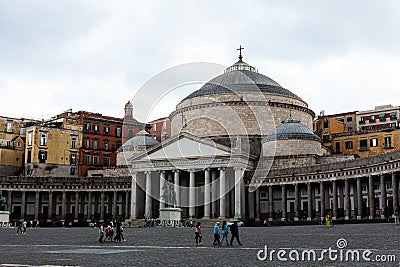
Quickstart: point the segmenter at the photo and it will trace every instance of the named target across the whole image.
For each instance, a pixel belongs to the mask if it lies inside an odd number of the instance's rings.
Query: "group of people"
[[[99,243],[102,243],[107,241],[112,242],[121,242],[126,241],[123,235],[123,227],[121,223],[116,221],[114,229],[114,222],[111,221],[107,226],[100,224],[98,230],[99,228]],[[115,235],[113,234],[116,233]]]
[[[220,222],[217,222],[214,227],[213,230],[214,239],[213,243],[214,247],[216,245],[221,246],[224,240],[226,241],[226,245],[229,246],[233,246],[233,242],[236,237],[236,239],[239,245],[242,245],[239,238],[239,229],[236,221],[230,226],[231,238],[229,243],[228,241],[228,236],[229,232],[227,222],[225,221],[224,220],[221,227]],[[202,237],[201,228],[201,224],[199,221],[196,225],[195,230],[195,236],[196,244],[197,246],[201,245]]]

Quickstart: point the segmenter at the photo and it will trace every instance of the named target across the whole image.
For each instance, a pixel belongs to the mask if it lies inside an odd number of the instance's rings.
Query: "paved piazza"
[[[97,229],[87,228],[49,228],[27,229],[27,235],[16,234],[16,229],[0,229],[0,266],[41,266],[45,265],[70,266],[223,266],[400,266],[400,226],[392,224],[360,224],[356,225],[337,225],[332,228],[317,225],[307,226],[240,228],[241,240],[244,246],[238,246],[236,242],[233,247],[212,247],[212,228],[203,228],[203,244],[200,248],[194,245],[194,228],[133,228],[125,229],[124,235],[128,242],[99,244],[97,240],[98,236]],[[272,254],[273,262],[268,259],[261,261],[257,259],[257,254],[262,258],[265,253],[259,253],[260,249],[265,249],[266,244],[269,256],[272,250],[285,250],[280,253],[280,258],[289,260],[286,262],[278,260],[277,252]],[[361,261],[351,260],[351,252],[357,249]],[[390,259],[391,255],[396,256],[395,262],[376,262],[375,259]],[[313,255],[310,250],[316,251],[316,261],[308,261],[309,256],[312,260]],[[325,258],[322,262],[317,260],[322,254]],[[345,255],[349,256],[350,261],[345,261]],[[299,262],[293,261],[297,256],[299,256]],[[338,257],[334,262],[328,258]],[[363,261],[363,256],[371,262]],[[340,261],[341,253],[344,257]]]

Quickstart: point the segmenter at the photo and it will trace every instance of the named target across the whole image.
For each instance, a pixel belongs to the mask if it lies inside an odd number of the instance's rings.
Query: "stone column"
[[[87,220],[90,221],[91,221],[92,215],[92,191],[89,191],[88,194],[88,207]]]
[[[226,217],[226,198],[225,185],[226,187],[225,181],[225,175],[226,169],[224,168],[219,168],[220,172],[219,182],[220,188],[220,214],[219,218],[221,219],[225,219]]]
[[[269,216],[268,220],[271,221],[273,221],[274,217],[273,219],[273,188],[274,187],[270,186],[268,188],[268,196],[269,212]]]
[[[181,197],[180,190],[180,175],[179,170],[175,170],[174,173],[174,190],[176,194],[176,206],[179,207],[181,206],[181,202],[180,201]]]
[[[131,195],[130,216],[130,220],[134,220],[137,219],[137,184],[136,182],[137,178],[137,174],[136,172],[132,172],[131,174],[132,178],[131,179]],[[129,197],[128,199],[129,194],[130,193],[126,192],[125,199],[125,204],[127,208],[129,205]],[[127,209],[125,217],[128,218],[129,214]]]
[[[74,222],[78,222],[79,210],[79,191],[76,191],[75,194],[75,207],[74,218]]]
[[[382,173],[380,176],[380,186],[381,196],[382,210],[381,219],[385,219],[385,217],[387,213],[387,205],[386,188],[385,177]]]
[[[14,191],[9,190],[7,193],[7,198],[8,210],[11,214],[12,210],[12,192]]]
[[[47,222],[51,222],[52,221],[53,207],[53,193],[52,191],[48,191],[48,199],[49,199],[48,203],[48,207]]]
[[[363,215],[362,212],[363,197],[362,194],[362,187],[361,178],[357,178],[356,180],[357,184],[357,220],[361,220]]]
[[[211,173],[212,183],[212,189],[211,187],[212,195],[212,202],[211,206],[212,210],[212,217],[216,217],[217,215],[217,198],[218,200],[217,193],[218,182],[217,177],[217,173],[216,171],[212,171]]]
[[[392,173],[392,186],[393,204],[393,212],[398,211],[399,206],[398,201],[398,185],[396,175],[396,173]]]
[[[62,194],[62,209],[61,220],[65,220],[66,216],[67,205],[66,200],[67,202],[66,195],[66,191],[63,191]]]
[[[130,194],[129,196],[129,191],[125,191],[125,207],[124,205],[125,213],[124,219],[130,218],[132,220],[137,218],[137,210],[136,197],[133,199],[135,200],[132,207],[129,204],[129,200]],[[131,210],[131,214],[129,214],[129,213],[132,208],[134,209],[133,212],[133,214]],[[131,190],[131,192],[135,191],[136,193],[136,190]],[[131,196],[131,198],[133,194],[132,192]]]
[[[104,222],[105,214],[104,205],[105,207],[105,200],[104,202],[105,194],[103,190],[101,193],[101,197],[100,212],[100,221],[103,222]]]
[[[312,202],[312,185],[311,183],[307,183],[307,192],[308,210],[307,214],[308,212],[307,220],[310,221],[312,220],[312,205],[313,207]]]
[[[345,179],[344,193],[345,195],[344,204],[345,216],[345,220],[349,220],[351,216],[350,194],[349,181],[348,179]]]
[[[254,210],[255,204],[255,195],[256,191],[252,191],[254,192],[248,192],[248,209],[249,219],[255,219],[255,208]]]
[[[40,201],[40,193],[39,191],[35,191],[35,205],[34,216],[34,220],[38,221],[39,217],[39,213]]]
[[[326,211],[325,204],[325,195],[324,182],[320,182],[320,196],[321,206],[320,215],[321,219],[323,219],[325,215],[325,209]]]
[[[338,213],[338,198],[337,185],[337,181],[332,181],[332,186],[333,202],[333,213],[332,220],[336,220]]]
[[[25,220],[23,219],[25,219],[26,207],[26,191],[24,190],[20,192],[22,193],[21,203],[21,219]]]
[[[204,219],[209,219],[210,217],[210,169],[205,169],[204,173],[205,173],[204,193],[204,201],[205,199],[204,208]]]
[[[113,194],[112,212],[112,217],[114,221],[117,217],[117,191],[114,191]]]
[[[297,182],[295,185],[295,190],[294,192],[295,196],[295,200],[294,205],[295,215],[294,220],[297,221],[299,220],[299,185]]]
[[[190,217],[195,216],[195,178],[195,170],[189,170],[190,174],[189,179],[189,215]]]
[[[163,196],[164,194],[164,189],[163,189],[166,182],[165,175],[165,171],[159,171],[160,189],[159,197],[159,201],[160,205],[159,204],[160,209],[165,208],[166,204],[168,204],[166,198],[165,200]]]
[[[235,219],[239,219],[242,218],[241,199],[241,195],[242,191],[241,182],[244,171],[240,168],[236,168],[234,169],[235,173],[235,213],[234,217]]]
[[[287,197],[286,190],[286,186],[285,184],[281,186],[282,194],[282,215],[281,219],[282,221],[286,221],[287,217]]]
[[[368,186],[369,200],[370,214],[369,218],[372,219],[375,217],[375,197],[373,181],[373,177],[371,176],[370,176],[368,178]]]
[[[255,192],[255,221],[260,221],[260,193],[258,188]]]
[[[150,171],[146,171],[145,173],[146,177],[146,196],[145,209],[145,213],[147,217],[152,218],[152,201],[151,190],[152,186],[151,177],[151,173]]]

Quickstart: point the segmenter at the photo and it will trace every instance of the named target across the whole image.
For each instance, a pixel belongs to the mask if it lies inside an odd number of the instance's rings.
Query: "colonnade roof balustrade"
[[[269,185],[285,183],[304,182],[313,182],[335,180],[340,179],[357,178],[383,174],[396,172],[400,171],[400,151],[393,151],[382,154],[335,163],[317,164],[310,166],[290,168],[269,170],[269,173],[263,171],[262,169],[257,171],[257,175],[258,179],[264,179],[263,185]]]

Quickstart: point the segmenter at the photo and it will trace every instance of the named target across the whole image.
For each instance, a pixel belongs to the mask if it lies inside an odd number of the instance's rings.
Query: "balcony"
[[[368,149],[369,151],[368,146],[361,146],[359,149],[359,151],[368,151]]]
[[[379,120],[381,122],[386,122],[386,117],[380,117]]]

